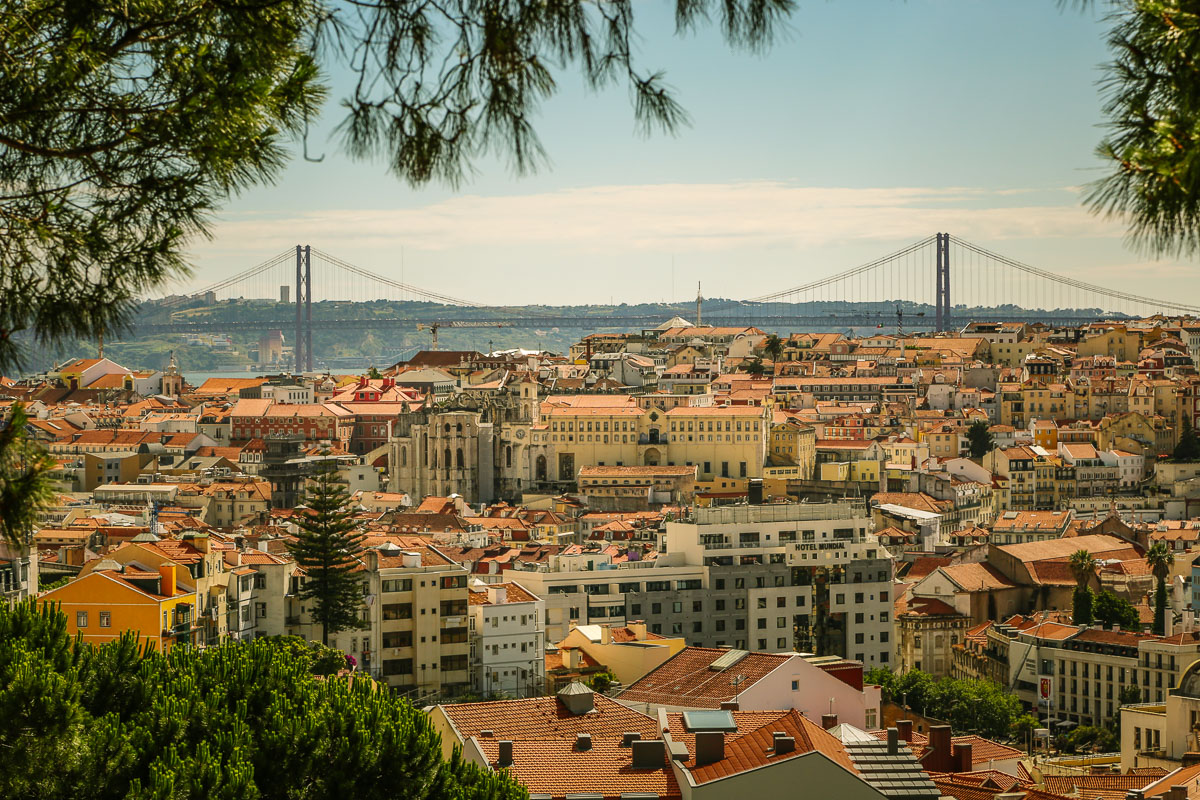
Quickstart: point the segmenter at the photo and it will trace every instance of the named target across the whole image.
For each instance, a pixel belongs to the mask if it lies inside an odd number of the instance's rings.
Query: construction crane
[[[418,333],[426,329],[430,330],[432,337],[432,351],[438,351],[438,332],[442,327],[455,328],[477,328],[494,327],[499,328],[514,327],[513,323],[501,321],[474,320],[460,321],[435,321],[426,323],[422,322],[417,323]]]

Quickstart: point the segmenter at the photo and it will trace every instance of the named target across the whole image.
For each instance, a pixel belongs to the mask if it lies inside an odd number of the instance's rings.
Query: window
[[[786,617],[780,616],[782,617],[777,617],[777,628],[782,628],[786,627]]]
[[[758,618],[756,621],[756,627],[759,629],[766,629],[767,625],[767,621],[766,618]]]
[[[382,608],[382,616],[383,620],[412,619],[412,603],[405,603],[403,604],[384,604]]]
[[[692,633],[701,633],[703,629],[701,621],[694,621],[692,624]]]
[[[841,605],[845,605],[845,595],[840,593],[835,595],[835,603]]]
[[[682,602],[678,601],[674,601],[672,605],[672,609],[673,613],[682,613]]]
[[[652,603],[651,608],[651,613],[654,615],[658,615],[662,613],[661,608],[662,608],[661,603]]]
[[[106,628],[111,627],[111,612],[107,611],[99,611],[99,626],[102,628]]]
[[[381,590],[383,593],[398,592],[406,592],[412,590],[412,579],[386,579],[381,582]]]
[[[757,608],[762,609],[767,608],[767,599],[764,597],[758,597],[757,600]]]
[[[76,624],[77,628],[86,628],[88,625],[88,611],[77,611],[76,616]]]
[[[412,646],[412,631],[402,631],[400,632],[386,632],[382,634],[382,639],[381,646],[384,648],[400,648]]]
[[[715,603],[715,611],[725,611],[725,599],[718,599],[714,601]]]

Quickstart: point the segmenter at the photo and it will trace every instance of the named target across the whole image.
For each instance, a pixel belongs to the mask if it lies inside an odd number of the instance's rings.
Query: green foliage
[[[773,361],[778,361],[782,354],[784,349],[784,343],[777,334],[771,334],[766,337],[762,346],[762,351]]]
[[[38,592],[52,591],[68,584],[71,580],[71,575],[64,576],[52,581],[48,580],[49,575],[44,575],[39,571],[39,581]]]
[[[1137,686],[1128,685],[1121,688],[1118,694],[1119,705],[1123,705],[1136,704],[1142,702],[1142,697],[1141,692]]]
[[[368,377],[373,380],[381,379],[382,375],[376,367],[372,366],[369,371]]]
[[[0,774],[0,796],[72,800],[251,798],[326,800],[349,797],[371,800],[524,800],[527,793],[504,774],[493,774],[456,758],[442,761],[439,737],[424,713],[367,680],[318,679],[311,674],[309,663],[275,641],[227,642],[201,652],[180,646],[166,654],[139,648],[132,634],[97,648],[67,637],[65,616],[51,606],[40,610],[29,600],[14,607],[0,606],[0,749],[5,753]]]
[[[1097,622],[1108,627],[1119,627],[1127,631],[1137,631],[1140,627],[1140,619],[1136,608],[1127,600],[1118,596],[1110,590],[1104,589],[1094,597],[1092,605],[1093,619]]]
[[[326,0],[154,0],[26,0],[0,5],[0,98],[0,235],[0,373],[15,369],[23,355],[13,334],[29,331],[44,344],[77,337],[91,341],[126,324],[139,298],[186,271],[184,253],[190,239],[209,232],[212,216],[232,194],[275,178],[289,157],[289,144],[302,143],[326,96],[321,73],[330,68],[351,73],[340,132],[351,156],[382,159],[394,175],[415,185],[436,179],[455,185],[471,172],[472,163],[486,152],[507,154],[517,172],[528,172],[546,161],[533,124],[542,102],[556,92],[555,71],[575,70],[595,90],[621,82],[629,88],[636,122],[643,129],[677,130],[687,120],[660,72],[637,65],[636,2],[627,0],[602,3],[425,3],[364,0],[347,5]],[[682,35],[714,18],[729,44],[754,49],[765,47],[794,7],[794,0],[675,0],[676,29]]]
[[[308,511],[295,519],[300,530],[291,550],[297,564],[305,569],[307,578],[299,593],[300,598],[310,601],[311,617],[322,626],[322,643],[327,645],[331,633],[361,627],[362,585],[358,557],[364,535],[358,532],[349,507],[349,495],[332,462],[328,461],[318,470],[308,485],[304,501]]]
[[[1010,738],[1017,742],[1024,743],[1029,741],[1033,731],[1042,726],[1037,717],[1029,713],[1025,713],[1013,720],[1010,726],[1009,733]]]
[[[286,160],[286,140],[301,135],[324,95],[311,54],[311,36],[323,12],[317,0],[283,0],[268,6],[247,0],[165,0],[133,3],[116,0],[26,0],[0,9],[0,53],[6,66],[0,73],[0,214],[5,247],[0,252],[0,372],[15,368],[22,358],[14,332],[32,331],[43,343],[73,336],[94,340],[127,322],[139,296],[184,271],[183,250],[189,237],[206,232],[212,214],[231,194],[274,177]]]
[[[347,667],[346,656],[342,651],[328,647],[318,642],[307,642],[299,636],[278,636],[274,637],[266,637],[264,641],[277,648],[289,658],[304,661],[313,675],[324,676],[332,675]]]
[[[12,412],[6,423],[0,420],[0,471],[0,541],[19,546],[28,545],[31,541],[37,518],[53,499],[53,491],[49,475],[57,464],[26,432],[27,416],[22,405],[18,403],[13,406]],[[0,301],[0,316],[4,304]]]
[[[864,678],[867,682],[881,686],[883,699],[902,704],[924,715],[949,722],[955,731],[976,733],[991,738],[1001,738],[1009,735],[1013,723],[1021,714],[1020,702],[1016,697],[992,681],[945,678],[936,681],[928,673],[913,669],[899,676],[881,667],[867,671]]]
[[[1105,107],[1109,131],[1097,152],[1112,168],[1112,173],[1092,185],[1085,201],[1095,211],[1126,222],[1131,241],[1154,253],[1195,254],[1200,247],[1200,140],[1196,122],[1200,117],[1200,61],[1195,56],[1200,47],[1200,18],[1193,3],[1167,2],[1163,0],[1126,0],[1114,5],[1116,22],[1108,41],[1115,57],[1107,67],[1107,101]]]
[[[1068,753],[1085,752],[1098,752],[1109,753],[1118,751],[1120,747],[1118,738],[1113,731],[1103,727],[1081,725],[1056,738],[1056,746],[1061,750]]]
[[[979,459],[990,453],[994,446],[994,439],[990,432],[988,423],[983,420],[976,420],[967,428],[967,437],[970,455],[973,458]]]
[[[738,366],[739,369],[752,375],[763,375],[766,370],[765,364],[757,357],[752,359],[743,359]]]
[[[1165,627],[1167,596],[1166,578],[1169,573],[1175,557],[1164,541],[1159,541],[1150,546],[1145,555],[1145,559],[1156,581],[1153,633],[1160,635],[1165,635]]]
[[[601,693],[606,693],[616,682],[616,677],[613,673],[605,671],[592,674],[589,679],[588,684],[593,691]]]
[[[1091,625],[1093,621],[1093,594],[1089,588],[1077,586],[1072,595],[1072,622],[1077,625]]]
[[[1180,439],[1173,451],[1171,461],[1186,463],[1200,461],[1200,439],[1186,414],[1182,419]]]

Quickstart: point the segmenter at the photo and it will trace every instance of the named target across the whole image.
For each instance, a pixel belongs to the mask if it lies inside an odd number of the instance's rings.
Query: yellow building
[[[697,466],[697,481],[709,481],[716,477],[733,478],[760,477],[766,460],[768,441],[769,409],[752,406],[692,407],[678,406],[665,410],[639,407],[633,398],[622,396],[592,396],[580,395],[543,404],[542,417],[548,425],[548,441],[554,461],[549,478],[560,481],[574,481],[579,467],[591,465]]]
[[[816,431],[814,427],[793,418],[789,418],[778,412],[775,416],[783,419],[772,424],[770,430],[769,456],[772,466],[796,466],[800,468],[795,478],[806,480],[811,478],[815,469],[816,455]]]
[[[579,648],[589,657],[605,667],[622,684],[628,686],[642,677],[685,648],[686,642],[683,637],[668,637],[648,632],[646,622],[636,621],[623,626],[615,626],[608,624],[577,625],[571,622],[571,629],[567,636],[555,646],[560,650],[571,647]]]
[[[166,561],[155,573],[110,562],[87,574],[41,596],[39,604],[57,603],[67,618],[68,635],[81,634],[85,643],[100,644],[117,639],[126,631],[134,631],[140,638],[166,650],[176,643],[192,643],[196,629],[196,592],[176,582],[178,566]]]

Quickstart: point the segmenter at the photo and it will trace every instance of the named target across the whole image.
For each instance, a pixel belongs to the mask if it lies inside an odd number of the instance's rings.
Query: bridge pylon
[[[937,331],[942,332],[953,329],[952,316],[950,269],[950,235],[946,233],[936,233],[936,325]]]
[[[295,340],[293,345],[294,369],[296,373],[313,370],[311,300],[312,282],[311,259],[311,246],[296,245],[296,284],[295,293],[296,311]]]

